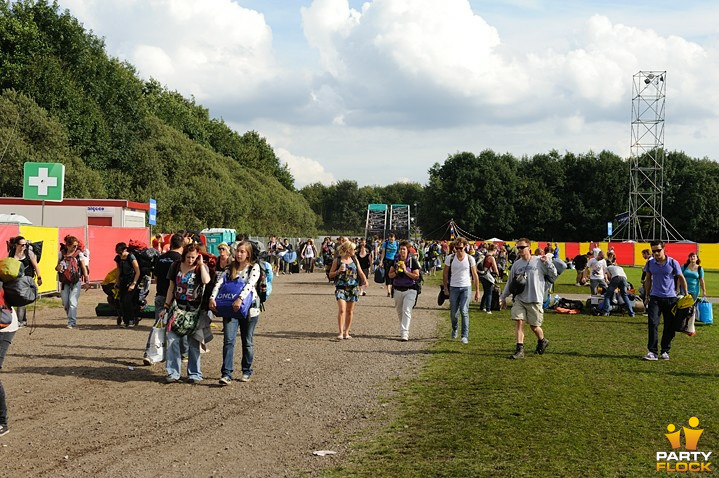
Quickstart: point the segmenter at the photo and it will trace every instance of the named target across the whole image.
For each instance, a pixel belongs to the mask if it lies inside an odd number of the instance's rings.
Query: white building
[[[43,207],[42,201],[17,198],[0,198],[0,213],[23,215],[35,226],[65,227],[103,226],[145,228],[146,224],[146,217],[150,208],[149,204],[113,199],[65,199],[61,202],[52,202],[46,201]]]

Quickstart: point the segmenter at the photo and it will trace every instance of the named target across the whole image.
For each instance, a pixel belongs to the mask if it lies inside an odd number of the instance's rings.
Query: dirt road
[[[105,297],[100,291],[82,292],[77,330],[68,330],[62,309],[46,308],[37,312],[33,334],[29,328],[18,330],[0,375],[8,398],[10,433],[0,439],[1,477],[69,476],[115,477],[290,476],[317,471],[346,459],[353,433],[375,429],[387,421],[393,409],[384,402],[398,384],[416,371],[437,332],[439,319],[433,288],[422,294],[414,315],[410,342],[400,342],[394,303],[376,283],[358,305],[352,332],[355,338],[337,342],[336,308],[332,288],[321,273],[276,277],[273,293],[256,329],[254,374],[251,382],[219,387],[222,335],[218,327],[208,353],[202,355],[203,383],[164,385],[164,364],[144,367],[141,359],[151,320],[145,320],[135,329],[118,329],[113,318],[94,317],[94,306]],[[312,456],[315,450],[335,450],[337,455],[325,457]],[[239,369],[240,347],[236,347],[236,369]]]

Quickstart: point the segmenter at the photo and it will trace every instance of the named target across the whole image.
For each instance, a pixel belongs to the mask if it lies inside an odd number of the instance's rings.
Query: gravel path
[[[346,459],[354,435],[384,425],[393,412],[386,402],[396,386],[417,370],[436,336],[440,319],[432,287],[421,296],[413,318],[411,341],[401,343],[394,303],[379,285],[373,284],[357,306],[351,340],[333,341],[337,333],[334,292],[322,273],[277,276],[272,295],[256,329],[254,374],[251,382],[218,387],[223,339],[219,328],[202,359],[203,383],[163,385],[164,365],[142,366],[142,353],[151,321],[145,319],[137,329],[117,329],[114,318],[94,318],[94,305],[105,298],[100,291],[82,292],[77,330],[67,330],[62,309],[47,308],[37,312],[33,334],[28,328],[19,330],[8,354],[1,377],[8,399],[11,432],[0,440],[4,476],[178,477],[227,476],[263,477],[313,475]],[[312,456],[314,450],[335,450],[337,455],[325,457]],[[236,347],[236,362],[239,369],[240,347]]]

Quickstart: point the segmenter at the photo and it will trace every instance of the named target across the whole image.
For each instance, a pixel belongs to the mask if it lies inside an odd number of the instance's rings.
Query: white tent
[[[21,215],[13,214],[0,214],[0,224],[9,224],[28,225],[32,225],[32,222],[25,217]]]
[[[500,239],[495,237],[495,238],[486,239],[485,242],[493,242],[491,243],[498,242],[505,242],[504,240]]]

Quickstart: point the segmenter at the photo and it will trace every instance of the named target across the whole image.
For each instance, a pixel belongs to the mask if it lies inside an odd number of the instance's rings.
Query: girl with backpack
[[[9,256],[14,258],[21,262],[23,268],[22,275],[27,276],[37,276],[37,282],[38,286],[42,286],[42,280],[34,251],[26,239],[22,236],[18,236],[10,239],[10,247]],[[15,308],[18,318],[19,327],[23,327],[27,325],[26,310],[26,306],[19,306]]]
[[[75,236],[67,235],[65,239],[64,247],[59,255],[58,263],[55,270],[59,272],[60,280],[62,285],[61,296],[63,305],[67,315],[68,321],[67,328],[72,329],[76,327],[77,315],[77,307],[83,281],[88,282],[88,277],[87,270],[84,263],[85,259],[84,255],[79,249],[79,241]]]
[[[117,269],[115,286],[119,292],[119,301],[121,317],[125,327],[135,327],[138,321],[136,314],[139,304],[137,283],[140,277],[140,268],[136,256],[128,250],[127,243],[121,242],[116,244],[115,248],[116,256],[114,259]]]
[[[409,240],[400,242],[396,260],[390,268],[388,273],[393,282],[393,295],[400,324],[400,341],[408,341],[412,310],[416,302],[418,292],[417,287],[417,283],[420,278],[420,266],[418,261],[409,253],[410,247]]]
[[[257,284],[261,275],[260,266],[253,255],[252,245],[246,241],[242,241],[236,246],[234,259],[229,268],[219,277],[211,295],[209,305],[213,312],[218,313],[216,299],[224,283],[230,281],[241,279],[244,285],[237,299],[233,302],[232,307],[235,312],[239,312],[242,304],[249,294],[253,294],[253,299],[246,316],[223,317],[224,330],[223,351],[223,363],[221,369],[220,385],[229,385],[233,379],[234,359],[234,349],[239,327],[242,346],[242,371],[241,382],[247,382],[251,379],[254,354],[253,342],[254,332],[260,313],[260,298],[257,291]]]
[[[351,339],[350,330],[353,318],[354,306],[359,299],[361,287],[367,287],[367,279],[354,256],[355,246],[351,241],[346,240],[337,248],[338,258],[333,261],[329,274],[329,278],[333,280],[336,288],[335,293],[338,309],[338,323],[339,333],[336,340]]]
[[[162,315],[168,326],[167,334],[166,375],[166,383],[180,382],[182,358],[180,351],[180,341],[187,335],[189,353],[187,369],[189,384],[199,383],[202,379],[200,359],[200,341],[192,334],[199,324],[200,309],[203,293],[204,285],[210,282],[210,275],[209,268],[205,265],[198,244],[187,244],[183,249],[181,260],[172,264],[166,278],[170,281]],[[187,325],[188,330],[181,330],[177,324],[181,318],[185,324],[190,324],[194,320],[194,327]]]

